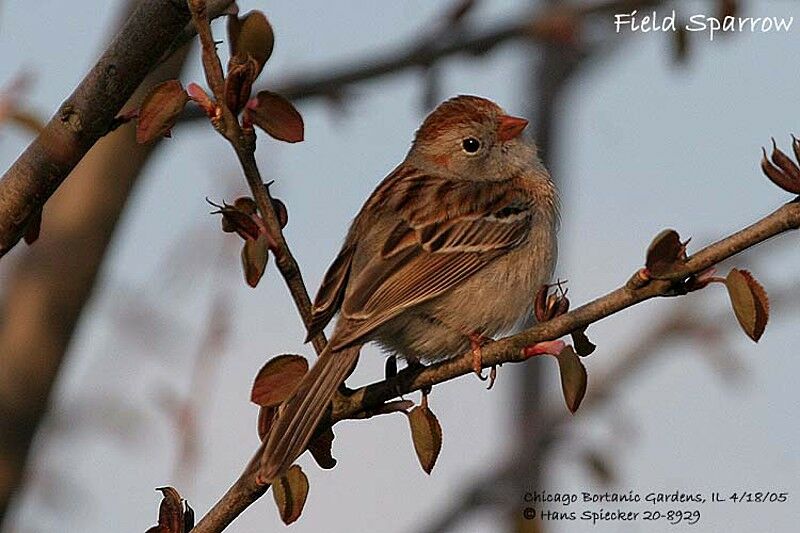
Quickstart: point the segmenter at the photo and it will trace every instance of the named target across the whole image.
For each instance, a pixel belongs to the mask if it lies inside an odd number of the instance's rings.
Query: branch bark
[[[32,440],[47,410],[51,390],[75,332],[84,308],[91,295],[107,249],[133,186],[157,144],[144,146],[136,143],[134,124],[126,124],[98,142],[75,169],[70,180],[47,205],[40,239],[17,258],[10,273],[2,303],[0,337],[0,437],[0,524],[6,515],[11,499],[21,486]],[[159,82],[179,75],[187,52],[186,47],[155,70],[134,94],[128,107],[135,108],[151,87]]]
[[[32,215],[37,213],[99,138],[107,133],[114,118],[144,79],[182,32],[189,20],[189,12],[183,0],[143,0],[127,21],[98,61],[75,90],[61,106],[43,131],[6,172],[0,180],[0,258],[9,251],[20,239]]]
[[[550,321],[538,324],[516,335],[485,345],[482,352],[484,368],[506,363],[522,362],[526,360],[522,350],[525,346],[549,340],[554,340],[646,300],[661,296],[671,296],[691,274],[698,274],[724,260],[784,232],[800,228],[800,196],[751,225],[702,249],[688,258],[684,266],[664,279],[642,280],[638,271],[621,287]],[[332,425],[342,420],[364,418],[359,414],[369,411],[398,396],[422,389],[472,373],[471,356],[467,355],[448,360],[419,369],[403,370],[395,377],[356,389],[346,396],[340,395],[334,400],[331,418],[324,423]],[[247,468],[236,482],[200,521],[192,531],[196,533],[215,533],[221,531],[253,502],[266,492],[268,485],[258,484],[258,471],[254,464],[262,452],[259,447]]]

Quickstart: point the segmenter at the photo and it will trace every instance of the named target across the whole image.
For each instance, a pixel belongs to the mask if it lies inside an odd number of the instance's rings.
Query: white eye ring
[[[481,142],[477,139],[473,137],[469,137],[462,140],[462,149],[466,154],[471,155],[475,155],[479,151],[482,146]]]

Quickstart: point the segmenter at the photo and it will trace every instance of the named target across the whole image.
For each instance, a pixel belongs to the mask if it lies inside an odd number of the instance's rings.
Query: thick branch
[[[523,332],[487,345],[483,347],[483,364],[485,368],[504,363],[521,362],[525,360],[522,350],[525,346],[547,340],[554,340],[648,299],[673,294],[676,284],[744,250],[786,231],[800,228],[800,197],[744,229],[710,245],[691,256],[682,268],[664,280],[651,280],[641,285],[631,282],[607,294],[550,321],[538,324]],[[396,377],[357,389],[347,396],[336,396],[329,425],[345,419],[357,419],[362,412],[369,411],[401,394],[408,393],[472,373],[471,357],[458,357],[417,370],[405,370]],[[214,533],[222,531],[230,522],[266,491],[268,487],[257,483],[257,470],[250,466],[193,530],[193,533]],[[262,452],[259,448],[254,457],[258,458]]]
[[[0,366],[3,370],[0,374],[0,461],[4,466],[0,481],[0,524],[14,495],[22,485],[25,467],[33,438],[47,410],[52,387],[69,347],[84,307],[91,295],[107,249],[131,191],[157,143],[142,145],[136,143],[134,124],[127,124],[99,141],[75,169],[70,180],[54,196],[46,207],[41,236],[32,247],[27,247],[15,257],[0,305]],[[149,90],[157,83],[179,75],[186,56],[187,46],[147,76],[126,107],[136,108]],[[120,23],[124,22],[138,1],[132,1]]]
[[[6,172],[0,181],[0,257],[10,250],[19,240],[32,215],[38,212],[49,198],[98,139],[107,133],[114,118],[142,81],[184,29],[189,19],[189,13],[183,0],[143,0],[139,5],[92,69],[51,119],[44,130]]]
[[[0,181],[0,256],[11,249],[19,239],[30,216],[39,210],[96,141],[107,132],[112,120],[131,96],[163,52],[183,29],[188,19],[188,12],[180,1],[145,0],[134,12],[96,64],[73,93],[62,105],[45,129],[8,170]]]

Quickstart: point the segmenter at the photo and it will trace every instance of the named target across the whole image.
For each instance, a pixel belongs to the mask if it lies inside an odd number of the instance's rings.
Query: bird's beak
[[[499,124],[497,130],[497,136],[500,141],[507,141],[516,137],[525,129],[528,124],[528,119],[505,115],[501,115],[498,120]]]

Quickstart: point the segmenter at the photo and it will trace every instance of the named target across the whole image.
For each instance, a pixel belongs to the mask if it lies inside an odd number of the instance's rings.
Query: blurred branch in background
[[[5,200],[15,203],[33,193],[42,205],[41,187],[53,188],[70,173],[71,178],[46,206],[41,239],[16,258],[5,280],[0,327],[0,351],[4,371],[0,376],[0,522],[2,525],[11,499],[21,483],[31,442],[48,406],[50,392],[84,308],[91,295],[107,248],[133,186],[157,144],[137,145],[134,124],[124,125],[92,146],[106,131],[96,123],[109,123],[130,94],[124,109],[135,109],[152,87],[162,81],[180,75],[193,34],[183,2],[176,2],[184,12],[167,2],[130,0],[124,8],[119,25],[127,23],[105,55],[29,149],[32,165],[23,162],[25,155],[6,173],[0,187],[0,233],[12,227],[14,243],[22,220],[11,213],[16,209],[29,210],[29,202],[11,207]],[[148,35],[170,44],[169,24],[175,24],[180,35],[152,73],[136,62],[147,61],[161,49],[129,44],[147,42]],[[216,17],[226,12],[233,0],[217,0],[209,3],[210,16]],[[60,137],[66,110],[78,123],[70,122],[75,144]],[[32,115],[19,113],[16,105],[8,115],[17,122]],[[77,151],[70,154],[51,152],[54,146],[64,149],[71,146]],[[64,157],[74,162],[60,168],[56,162]],[[99,99],[96,91],[114,93]],[[92,124],[92,132],[86,132],[81,124]],[[57,179],[50,173],[53,169],[63,173]],[[106,76],[120,81],[109,83]]]
[[[434,33],[421,35],[396,49],[353,60],[321,71],[290,75],[269,89],[292,100],[315,98],[328,98],[334,103],[342,103],[352,85],[414,70],[424,73],[442,60],[459,55],[480,56],[488,53],[500,45],[519,40],[537,44],[574,46],[585,33],[584,25],[604,23],[603,16],[613,12],[637,9],[660,4],[667,0],[609,0],[600,2],[572,3],[542,8],[531,16],[521,16],[487,29],[469,30],[465,29],[467,13],[453,15],[458,9],[448,9],[442,17],[447,25],[435,24]],[[203,110],[191,107],[181,116],[186,119],[206,118]],[[613,28],[607,24],[602,25],[607,29]],[[458,1],[456,5],[468,3]]]
[[[83,310],[92,292],[105,254],[130,192],[156,145],[143,146],[136,144],[132,125],[122,127],[97,144],[71,174],[71,178],[47,206],[41,238],[15,258],[5,282],[1,305],[0,344],[3,372],[0,376],[0,522],[4,519],[11,499],[21,483],[32,440],[47,409],[51,390]],[[185,48],[152,73],[133,96],[127,106],[135,108],[150,87],[167,78],[176,76],[180,72],[187,52]],[[130,2],[125,15],[133,9],[135,2]]]
[[[189,14],[182,0],[142,0],[135,3],[135,8],[98,61],[37,137],[0,179],[0,257],[8,252],[18,241],[29,226],[36,221],[45,203],[97,141],[113,129],[115,117],[154,67],[159,63],[164,54],[183,33],[189,20]]]

